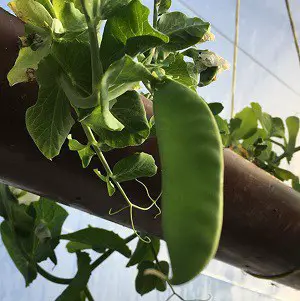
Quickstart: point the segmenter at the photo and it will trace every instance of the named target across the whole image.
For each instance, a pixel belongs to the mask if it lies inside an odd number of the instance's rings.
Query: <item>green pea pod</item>
[[[173,271],[173,277],[171,281],[174,284],[182,284],[192,279],[200,273],[214,256],[218,246],[222,226],[223,206],[223,158],[221,138],[214,118],[205,101],[194,92],[180,83],[168,79],[163,83],[157,85],[154,97],[154,112],[159,149],[162,167],[162,177],[163,197],[162,201],[163,211],[162,221],[164,237],[167,243]]]

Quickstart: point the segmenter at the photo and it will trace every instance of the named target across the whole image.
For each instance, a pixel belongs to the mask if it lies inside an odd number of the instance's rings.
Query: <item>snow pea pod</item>
[[[163,192],[162,203],[163,212],[162,221],[164,237],[167,243],[173,271],[173,277],[171,281],[174,284],[182,284],[192,279],[199,274],[214,256],[218,246],[222,226],[223,206],[223,158],[221,138],[214,118],[209,108],[203,99],[187,87],[175,81],[168,79],[157,85],[154,95],[154,112],[157,136],[162,169],[162,188]]]

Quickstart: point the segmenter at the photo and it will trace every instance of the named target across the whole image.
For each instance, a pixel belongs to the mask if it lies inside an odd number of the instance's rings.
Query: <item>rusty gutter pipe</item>
[[[118,209],[125,205],[121,196],[117,193],[112,199],[107,195],[106,188],[94,175],[90,169],[83,170],[76,154],[63,148],[61,155],[51,162],[44,158],[35,146],[26,130],[24,118],[26,109],[36,101],[38,88],[35,83],[21,84],[10,88],[5,76],[13,65],[18,53],[18,36],[22,36],[24,32],[24,27],[21,21],[0,8],[0,127],[1,131],[0,140],[0,181],[41,195],[50,197],[70,206],[79,208],[96,215],[123,225],[129,225],[129,217],[126,211],[110,217],[108,213],[110,208]],[[220,244],[216,258],[237,267],[259,275],[274,275],[283,273],[300,267],[300,194],[296,192],[270,175],[226,148],[224,152],[225,166],[225,178],[224,197],[225,201],[224,224]],[[160,219],[154,220],[155,211],[149,212],[135,212],[135,220],[137,228],[162,238]],[[144,190],[135,182],[124,185],[133,201],[140,204],[147,203]],[[296,272],[277,281],[300,290],[300,273]],[[134,151],[141,150],[150,153],[159,161],[157,150],[156,140],[152,138],[140,147],[136,147]],[[106,154],[111,165],[134,150],[123,149]],[[160,174],[145,181],[154,195],[160,192]],[[149,115],[153,112],[151,102],[144,101]],[[92,168],[97,167],[98,162],[92,162]]]

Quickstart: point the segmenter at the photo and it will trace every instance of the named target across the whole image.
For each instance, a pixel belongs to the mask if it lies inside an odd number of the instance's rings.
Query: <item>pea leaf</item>
[[[287,159],[289,163],[292,158],[292,154],[293,155],[296,144],[297,137],[299,132],[299,126],[300,122],[298,117],[293,116],[286,118],[286,123],[288,130],[289,135],[289,139],[286,148],[286,153],[288,154]]]
[[[85,250],[92,249],[92,247],[91,245],[75,242],[69,242],[66,246],[67,249],[69,253],[76,253],[76,252]],[[98,248],[93,250],[99,253],[103,253],[105,252],[105,248]]]
[[[18,239],[15,234],[12,230],[10,225],[8,221],[3,221],[1,225],[1,232],[2,240],[9,254],[15,265],[20,272],[23,276],[25,280],[26,284],[26,286],[29,286],[31,282],[35,280],[37,276],[37,272],[35,266],[23,256],[23,254],[19,247]]]
[[[90,145],[83,145],[76,140],[74,138],[73,140],[70,134],[68,138],[69,140],[69,149],[72,151],[77,151],[81,159],[83,168],[86,168],[90,163],[92,159],[95,154],[95,152],[91,149]]]
[[[237,119],[241,120],[240,126],[236,128],[232,131],[231,136],[235,139],[245,139],[251,136],[256,132],[257,128],[257,119],[255,114],[251,108],[247,107],[235,115],[235,120]]]
[[[151,177],[155,175],[157,171],[157,167],[155,164],[154,158],[150,155],[145,153],[136,153],[129,156],[117,162],[113,168],[114,179],[119,182],[129,181],[141,177]]]
[[[166,281],[159,278],[153,275],[144,275],[145,271],[149,269],[154,270],[161,272],[166,276],[168,276],[169,272],[169,264],[165,261],[163,261],[159,262],[159,266],[156,264],[150,261],[142,261],[138,266],[138,274],[135,281],[136,291],[142,296],[150,292],[155,289],[159,290],[160,291],[165,291],[166,289]]]
[[[44,61],[40,63],[39,69],[37,72],[37,77],[39,85],[39,89],[38,100],[36,104],[28,109],[26,113],[26,125],[30,135],[37,146],[46,158],[51,159],[59,154],[60,150],[74,123],[73,119],[71,116],[69,103],[64,93],[55,80],[49,80],[49,78],[55,79],[60,71],[60,67],[52,57],[48,56]]]
[[[169,43],[162,46],[161,47],[166,50],[171,51],[179,50],[187,48],[200,42],[204,36],[210,29],[210,24],[207,22],[205,22],[199,18],[189,18],[184,14],[180,12],[171,12],[162,15],[158,23],[158,30],[165,34],[169,36]]]
[[[128,146],[138,145],[144,142],[147,137],[149,136],[150,130],[146,115],[145,109],[138,93],[134,91],[129,91],[117,98],[117,103],[112,107],[111,112],[124,126],[123,131],[110,131],[104,128],[99,121],[102,113],[100,108],[96,108],[90,116],[86,118],[83,122],[92,128],[92,129],[99,137],[98,141],[102,144],[115,148],[122,148]]]
[[[215,119],[216,121],[219,129],[220,135],[221,133],[222,143],[224,147],[225,147],[229,146],[230,138],[230,132],[228,124],[228,122],[224,119],[217,115],[216,114]]]
[[[270,137],[273,125],[272,122],[272,118],[269,114],[262,112],[262,110],[261,106],[257,103],[252,102],[251,105],[252,108],[263,129],[264,129],[267,134],[267,137]]]
[[[57,301],[73,301],[77,299],[80,300],[80,296],[82,292],[86,287],[92,272],[90,264],[91,260],[88,254],[84,253],[79,253],[77,254],[78,260],[78,270],[74,278],[70,284],[56,300]]]
[[[32,0],[16,0],[15,1],[11,1],[8,5],[11,9],[23,22],[32,24],[39,27],[46,27],[51,28],[53,20],[50,14],[44,6],[40,3],[36,1]]]
[[[130,249],[128,247],[122,238],[118,235],[113,232],[107,230],[90,227],[73,233],[62,235],[60,239],[71,240],[69,241],[85,244],[91,246],[91,249],[96,249],[101,248],[99,249],[108,248],[117,251],[126,257],[130,257],[131,253]]]
[[[85,31],[87,28],[87,26],[84,15],[80,12],[80,10],[76,8],[73,2],[68,2],[64,0],[53,0],[53,7],[57,17],[61,22],[64,28],[68,31],[76,32],[79,33]]]
[[[108,195],[111,196],[109,197],[113,196],[116,190],[114,185],[108,178],[106,182],[107,184]]]
[[[171,0],[159,0],[158,3],[158,13],[159,15],[163,14],[167,12],[171,6],[172,2]]]
[[[40,47],[35,51],[32,50],[31,47],[25,47],[20,49],[18,57],[13,67],[10,71],[7,76],[10,86],[23,82],[34,81],[34,71],[38,69],[38,64],[49,54],[50,48],[50,42],[49,40],[44,43],[42,47]]]
[[[152,249],[151,245],[152,243],[153,249],[154,247],[155,254],[158,254],[160,247],[160,241],[159,239],[155,237],[151,237],[151,243],[147,243],[144,242],[140,240],[138,242],[135,250],[126,266],[126,267],[130,267],[140,263],[143,261],[154,261],[155,259]]]
[[[67,211],[60,206],[55,202],[51,200],[44,198],[40,198],[40,200],[32,204],[35,210],[36,217],[35,218],[35,237],[36,237],[33,251],[35,258],[38,262],[46,260],[49,257],[53,256],[54,249],[55,249],[59,242],[59,236],[60,236],[63,224],[66,219],[68,215]]]
[[[100,51],[103,64],[105,71],[112,62],[122,57],[126,53],[134,56],[149,49],[168,42],[168,37],[151,27],[148,21],[148,17],[150,12],[148,8],[142,5],[139,0],[133,0],[129,4],[119,11],[107,21],[104,31]]]
[[[223,103],[214,102],[213,103],[209,103],[208,105],[213,114],[213,115],[217,115],[221,113],[223,111],[224,107],[222,104]]]
[[[272,127],[270,136],[272,137],[285,138],[285,127],[283,122],[281,118],[275,117],[276,118],[272,118]]]
[[[152,74],[145,68],[143,64],[136,62],[129,56],[125,55],[123,58],[117,61],[110,66],[103,76],[102,82],[101,83],[102,97],[104,97],[107,102],[118,97],[135,86],[141,81],[153,80]]]
[[[185,85],[194,90],[195,90],[197,85],[198,81],[197,75],[194,72],[194,66],[192,63],[186,62],[184,60],[184,55],[180,54],[181,53],[177,53],[175,54],[170,54],[166,59],[164,62],[165,64],[169,62],[168,66],[164,67],[164,69],[166,73],[166,75],[170,76],[175,80]]]

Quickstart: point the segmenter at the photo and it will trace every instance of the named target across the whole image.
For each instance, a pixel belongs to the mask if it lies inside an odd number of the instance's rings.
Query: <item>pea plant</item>
[[[289,136],[285,138],[285,128],[282,120],[263,113],[260,106],[254,103],[228,122],[219,116],[223,106],[219,103],[207,104],[197,93],[197,89],[213,82],[219,73],[228,68],[228,63],[222,58],[209,50],[197,48],[203,43],[214,38],[210,30],[210,24],[198,18],[190,18],[180,12],[170,11],[172,0],[154,0],[152,13],[153,21],[149,21],[150,10],[138,0],[16,0],[9,3],[10,7],[25,24],[25,36],[20,38],[22,46],[14,66],[7,76],[10,85],[31,81],[37,81],[39,88],[37,103],[26,111],[26,126],[31,137],[43,155],[50,160],[58,156],[63,145],[67,143],[70,150],[78,153],[83,168],[87,168],[94,159],[103,167],[93,170],[101,185],[106,185],[108,195],[113,196],[117,191],[124,197],[124,207],[109,213],[114,214],[127,209],[134,234],[124,239],[110,231],[91,227],[63,235],[62,228],[68,213],[60,206],[47,198],[22,203],[25,192],[0,184],[0,214],[4,219],[1,225],[2,240],[16,266],[24,277],[27,286],[35,280],[38,274],[53,282],[67,286],[57,300],[94,300],[88,288],[88,282],[93,271],[115,251],[130,259],[126,267],[137,266],[138,271],[135,283],[136,290],[141,296],[153,290],[165,291],[168,285],[172,291],[170,298],[176,296],[183,300],[174,290],[173,285],[186,283],[198,275],[214,256],[217,249],[222,226],[223,206],[223,147],[229,147],[282,180],[292,180],[293,187],[299,190],[299,178],[278,166],[283,159],[291,160],[294,153],[300,149],[296,145],[296,139],[299,129],[299,118],[291,117],[286,120]],[[141,179],[154,176],[157,172],[156,160],[148,153],[135,153],[122,159],[113,166],[106,159],[106,153],[113,150],[142,144],[151,136],[157,136],[162,169],[162,192],[154,199]],[[160,240],[139,232],[135,228],[133,213],[137,211],[147,211],[154,207],[161,214],[160,202],[163,210],[162,226],[170,257],[172,274],[168,262],[158,260]],[[67,251],[76,254],[78,269],[74,277],[68,279],[57,277],[46,271],[39,264],[48,258],[56,265],[58,261],[54,251],[61,240],[67,241]],[[127,181],[136,181],[144,187],[150,205],[144,208],[131,200],[122,185]],[[154,116],[148,120],[141,97],[143,93],[153,102]],[[137,237],[139,241],[133,254],[127,244]],[[75,136],[74,126],[82,128],[85,138]],[[276,143],[284,152],[278,156],[271,148]],[[100,253],[95,261],[91,261],[90,252]]]

